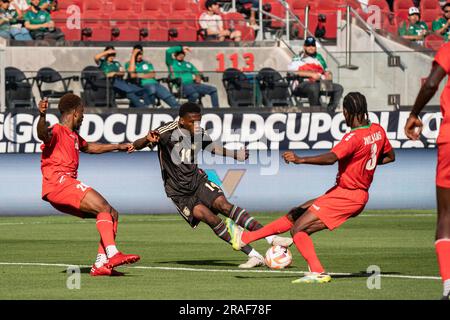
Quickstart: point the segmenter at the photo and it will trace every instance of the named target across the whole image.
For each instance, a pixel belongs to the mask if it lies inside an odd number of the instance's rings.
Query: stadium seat
[[[32,91],[33,81],[29,82],[35,78],[27,78],[24,73],[20,70],[14,67],[5,67],[5,92],[6,104],[8,108],[22,107],[28,107],[32,108],[36,106],[35,100]]]
[[[255,97],[254,91],[255,93],[256,91],[254,87],[257,83],[251,83],[244,73],[237,69],[229,68],[224,71],[222,81],[227,94],[228,104],[232,107],[249,107],[254,105]]]
[[[310,6],[309,25],[308,29],[313,35],[315,32],[315,30],[318,24],[318,18],[320,14],[325,15],[326,19],[325,25],[326,33],[325,38],[330,39],[335,39],[337,35],[337,11],[339,10],[338,5],[335,1],[319,0]],[[302,34],[304,30],[300,30]]]
[[[100,1],[92,0],[84,0],[83,3],[83,7],[82,30],[82,40],[103,41],[111,41],[111,32],[107,13],[105,13],[103,9],[103,5]],[[90,36],[87,36],[85,31],[88,29],[92,32]]]
[[[238,30],[241,31],[242,35],[242,40],[245,41],[254,41],[255,37],[255,34],[253,29],[247,26],[247,22],[245,20],[243,15],[239,13],[228,13],[223,15],[224,23],[225,28],[230,29]]]
[[[286,106],[290,105],[289,92],[289,83],[283,78],[279,72],[271,68],[264,68],[259,71],[257,78],[259,82],[259,86],[261,91],[263,105],[267,107],[282,106]]]
[[[74,76],[66,77],[63,78],[60,73],[53,69],[48,67],[44,67],[39,70],[38,71],[35,78],[38,89],[40,94],[40,98],[43,99],[44,97],[53,98],[60,98],[67,93],[71,93],[74,92],[68,89],[72,80],[78,80],[78,77]],[[54,85],[59,83],[62,85],[63,90],[56,90]],[[43,89],[44,84],[51,84],[51,89]]]
[[[441,6],[439,2],[439,0],[421,0],[420,5],[420,9],[423,14],[426,11],[436,11],[440,13],[441,13]]]
[[[103,72],[96,66],[87,66],[82,70],[80,79],[83,90],[81,93],[81,97],[86,106],[91,107],[115,107],[114,92],[111,85]]]
[[[435,51],[439,50],[441,46],[445,43],[443,38],[441,36],[434,34],[430,34],[425,38],[425,42],[424,43],[425,47],[431,49]]]
[[[286,13],[285,9],[278,0],[265,0],[262,5],[270,5],[270,10],[268,10],[271,14],[284,20],[280,21],[280,20],[268,16],[263,18],[265,21],[266,19],[270,20],[269,28],[276,29],[280,29],[285,28],[285,21]]]
[[[114,0],[113,7],[112,6],[113,11],[109,17],[110,21],[110,28],[118,28],[119,32],[118,36],[113,37],[113,40],[120,41],[139,41],[139,26],[130,22],[137,20],[138,16],[133,13],[132,7],[130,2],[118,0]]]
[[[441,15],[440,11],[428,10],[426,10],[421,13],[421,20],[425,22],[428,26],[431,31],[432,26],[432,22],[441,16]]]

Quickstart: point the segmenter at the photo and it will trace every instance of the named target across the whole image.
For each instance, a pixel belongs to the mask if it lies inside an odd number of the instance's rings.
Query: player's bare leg
[[[232,204],[224,196],[220,196],[213,202],[213,208],[224,215],[228,217],[232,220],[238,225],[250,231],[255,231],[263,228],[263,225],[261,224],[255,219],[244,209]],[[280,245],[285,247],[289,247],[292,243],[292,239],[288,238],[275,236],[271,234],[265,237],[267,242],[272,245]]]
[[[443,292],[443,299],[450,300],[450,188],[446,188],[436,187],[437,195],[437,199],[438,215],[436,233],[436,240],[435,244],[438,261],[440,272],[444,287]]]
[[[224,221],[220,217],[216,215],[208,208],[204,205],[200,204],[195,206],[193,210],[193,214],[196,219],[201,221],[207,224],[219,238],[220,238],[231,245],[231,237],[227,230]],[[249,256],[249,261],[245,264],[239,266],[249,268],[264,265],[264,258],[254,249],[250,246],[242,246],[241,251]]]
[[[288,214],[272,222],[260,229],[253,231],[249,231],[245,232],[241,229],[235,226],[231,221],[227,221],[227,227],[232,237],[232,245],[235,250],[239,250],[243,246],[250,243],[269,236],[280,234],[286,232],[290,230],[294,223],[309,207],[316,199],[313,199],[306,202],[301,205],[290,210]],[[274,241],[273,245],[282,245],[277,243]]]
[[[307,262],[310,272],[303,277],[292,282],[293,283],[322,283],[329,282],[331,278],[325,271],[320,262],[315,251],[313,243],[310,236],[313,233],[327,228],[323,222],[311,211],[308,210],[296,220],[294,225],[291,229],[291,234],[294,240],[294,242],[298,250]]]
[[[104,267],[107,269],[112,269],[123,264],[133,263],[138,261],[141,258],[137,255],[126,255],[119,252],[116,246],[115,240],[118,224],[118,212],[95,190],[92,189],[87,192],[80,205],[80,210],[91,214],[95,215],[97,220],[96,225],[101,237],[101,242],[99,246],[99,252],[97,258],[97,265],[93,264],[98,268]],[[107,261],[104,261],[104,256],[101,254],[106,254]],[[105,269],[105,275],[107,273]]]

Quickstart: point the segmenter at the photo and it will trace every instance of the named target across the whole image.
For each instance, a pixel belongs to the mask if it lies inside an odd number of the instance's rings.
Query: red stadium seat
[[[247,23],[243,15],[239,13],[228,13],[223,15],[224,23],[225,28],[229,29],[232,28],[241,31],[242,35],[242,40],[245,41],[254,41],[255,37],[255,34],[253,29],[247,26]]]
[[[441,17],[441,13],[439,9],[439,11],[431,10],[431,9],[429,10],[424,10],[421,14],[421,20],[426,22],[431,31],[432,22],[438,18]]]
[[[104,7],[102,1],[92,0],[83,0],[83,11],[81,24],[82,30],[88,28],[93,31],[90,37],[83,36],[83,40],[100,41],[111,41],[111,31],[109,27],[109,23],[107,14],[103,11]]]
[[[424,46],[428,48],[436,51],[440,49],[441,46],[445,43],[443,38],[442,37],[435,34],[431,34],[425,38],[425,41]]]
[[[408,12],[409,8],[414,6],[414,4],[412,0],[395,0],[394,3],[394,12],[397,14],[403,12]]]
[[[139,27],[131,22],[139,18],[133,12],[132,6],[130,2],[118,0],[114,0],[112,8],[112,12],[109,17],[110,21],[110,29],[114,28],[118,28],[120,32],[119,36],[114,38],[114,40],[119,41],[139,41]]]
[[[337,11],[340,10],[337,5],[335,1],[322,0],[318,0],[316,8],[312,8],[310,16],[310,21],[311,21],[309,29],[313,34],[317,25],[317,23],[319,14],[324,14],[326,17],[326,21],[325,26],[326,30],[326,34],[325,38],[331,39],[335,39],[337,36]],[[312,23],[315,19],[316,23]]]
[[[432,10],[441,12],[441,7],[439,1],[440,0],[421,0],[420,5],[420,9],[422,13],[423,13],[428,10]]]
[[[271,8],[270,13],[275,16],[279,17],[283,19],[283,21],[269,17],[263,18],[271,20],[271,22],[270,27],[276,29],[280,29],[285,27],[285,20],[286,14],[285,9],[278,0],[266,0],[262,2],[264,3],[262,4],[270,4]]]

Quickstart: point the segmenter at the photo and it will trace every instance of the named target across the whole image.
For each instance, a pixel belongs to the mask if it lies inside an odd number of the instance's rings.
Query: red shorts
[[[358,189],[355,190],[345,189],[338,186],[335,186],[320,197],[316,199],[309,209],[326,225],[329,230],[333,230],[350,218],[358,215],[364,208],[368,200],[368,193],[366,190]]]
[[[65,176],[62,180],[62,182],[58,182],[51,186],[51,190],[48,194],[43,197],[43,199],[49,202],[53,207],[59,211],[79,217],[84,219],[85,213],[80,210],[80,205],[82,200],[88,191],[92,189],[92,188],[75,179],[71,177]]]
[[[436,186],[444,188],[450,188],[450,142],[445,143],[438,143],[438,155],[436,175]]]

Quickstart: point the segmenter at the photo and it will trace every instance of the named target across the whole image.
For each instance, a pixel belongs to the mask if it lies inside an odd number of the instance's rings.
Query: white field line
[[[434,217],[437,215],[434,213],[422,213],[392,214],[362,214],[357,217],[391,217],[395,218],[410,217]],[[45,221],[23,222],[10,222],[0,223],[0,226],[21,225],[27,225],[50,224],[62,224],[83,223],[87,223],[86,220],[65,222],[49,221]],[[129,222],[144,222],[175,221],[184,221],[178,217],[176,218],[159,218],[139,219],[135,219]],[[259,219],[266,220],[266,217],[258,217]],[[28,217],[24,217],[25,219]]]
[[[179,271],[198,272],[215,273],[213,272],[226,273],[267,273],[290,274],[294,274],[298,275],[303,274],[307,271],[271,270],[252,270],[230,269],[207,269],[197,268],[175,267],[163,267],[141,266],[122,266],[125,268],[135,269],[154,270]],[[87,265],[82,265],[47,263],[17,262],[0,262],[0,265],[19,266],[37,266],[60,267],[78,266],[79,267],[91,267]],[[379,276],[386,278],[410,279],[431,280],[440,280],[440,277],[430,276],[397,275],[382,274]],[[331,272],[330,275],[341,276],[355,276],[361,274],[343,273],[335,273]],[[368,273],[367,276],[371,276]]]

